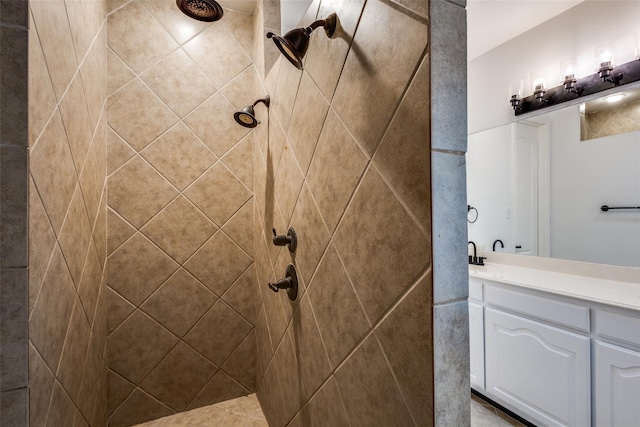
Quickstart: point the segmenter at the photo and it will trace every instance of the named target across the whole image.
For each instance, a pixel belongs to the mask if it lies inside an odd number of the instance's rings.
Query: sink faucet
[[[472,241],[468,241],[468,246],[469,244],[473,245],[473,256],[469,254],[469,264],[482,266],[484,265],[484,261],[487,257],[477,257],[477,249],[476,244]]]
[[[499,239],[498,239],[493,242],[493,252],[495,252],[496,248],[496,243],[500,242],[501,248],[504,248],[504,246],[503,242]]]

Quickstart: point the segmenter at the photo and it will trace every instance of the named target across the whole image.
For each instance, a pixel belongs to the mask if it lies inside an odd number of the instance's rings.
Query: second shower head
[[[223,8],[214,0],[176,0],[176,4],[179,9],[188,16],[194,19],[206,22],[211,22],[216,21],[222,18],[224,13]]]
[[[239,111],[234,114],[234,118],[238,124],[248,128],[253,128],[257,126],[260,122],[256,117],[254,107],[259,103],[263,103],[268,109],[270,105],[270,98],[268,94],[265,98],[256,101],[251,105],[247,106],[243,108]]]

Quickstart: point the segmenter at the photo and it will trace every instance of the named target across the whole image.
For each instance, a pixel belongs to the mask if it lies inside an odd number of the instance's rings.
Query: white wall
[[[303,16],[312,2],[312,0],[280,0],[281,10],[281,34],[284,34],[290,30],[298,27],[300,20]],[[308,26],[312,22],[306,22],[302,25]],[[319,19],[325,18],[323,17]]]
[[[549,114],[549,123],[551,158],[551,257],[558,258],[627,266],[640,266],[640,211],[616,211],[602,212],[599,207],[604,204],[611,206],[640,206],[640,131],[580,142],[579,106],[575,106]]]
[[[560,61],[574,55],[578,61],[576,73],[578,77],[589,75],[595,72],[594,48],[604,42],[615,42],[618,63],[630,62],[634,55],[633,36],[634,32],[640,31],[640,0],[617,1],[588,0],[468,63],[468,132],[473,133],[515,121],[513,111],[508,102],[508,82],[521,78],[525,80],[525,96],[531,95],[530,81],[531,73],[537,70],[544,70],[548,77],[550,88],[559,85],[561,76]]]

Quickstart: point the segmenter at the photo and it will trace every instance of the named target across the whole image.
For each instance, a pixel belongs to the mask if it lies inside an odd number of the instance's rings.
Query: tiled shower
[[[460,425],[469,415],[465,269],[464,228],[464,138],[457,129],[466,123],[447,124],[451,108],[465,109],[464,99],[443,99],[442,71],[463,82],[450,45],[465,39],[464,31],[444,37],[445,28],[464,23],[463,3],[443,0],[314,0],[302,20],[306,24],[336,11],[341,24],[333,40],[314,32],[303,72],[292,67],[261,34],[274,26],[274,1],[259,1],[252,15],[226,7],[222,21],[204,24],[183,16],[172,0],[92,1],[32,0],[27,13],[26,2],[1,2],[2,21],[17,16],[11,26],[3,25],[3,53],[28,47],[29,87],[11,94],[29,104],[29,135],[2,135],[2,189],[13,179],[23,185],[7,197],[19,206],[10,213],[29,220],[28,238],[18,222],[9,244],[3,227],[2,328],[29,332],[2,336],[2,425],[126,426],[256,392],[270,426]],[[266,283],[282,278],[289,262],[296,266],[302,287],[295,303],[267,288]],[[273,99],[270,108],[256,106],[259,126],[252,132],[231,120],[234,112],[267,94]],[[298,250],[293,254],[271,244],[272,228],[284,233],[292,225],[299,234]],[[5,322],[7,301],[12,301],[11,322]],[[15,341],[17,350],[9,353],[5,343]]]

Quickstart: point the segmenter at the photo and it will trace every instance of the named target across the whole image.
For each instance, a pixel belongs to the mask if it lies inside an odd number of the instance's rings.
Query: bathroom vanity
[[[499,254],[489,254],[489,262],[484,266],[470,266],[469,277],[470,361],[472,388],[538,426],[566,426],[631,427],[640,425],[640,269],[596,265],[587,263]]]

